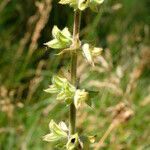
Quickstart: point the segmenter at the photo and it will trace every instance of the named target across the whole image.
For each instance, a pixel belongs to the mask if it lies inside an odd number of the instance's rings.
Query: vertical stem
[[[77,72],[77,51],[79,43],[79,39],[80,25],[81,14],[80,10],[75,10],[74,15],[74,19],[73,34],[73,42],[72,46],[77,49],[71,53],[71,81],[72,83],[76,88],[77,84],[77,74],[76,76]],[[74,104],[73,102],[70,106],[69,121],[70,134],[74,134],[76,129],[76,109]]]

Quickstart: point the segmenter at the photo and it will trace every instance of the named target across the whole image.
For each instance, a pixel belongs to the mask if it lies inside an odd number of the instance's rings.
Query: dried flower
[[[88,97],[88,92],[87,92],[83,89],[84,90],[77,89],[74,96],[74,103],[77,110],[81,105],[81,104],[86,102],[88,100],[89,96]]]
[[[85,43],[82,47],[83,54],[86,59],[88,62],[89,63],[93,66],[94,66],[93,56],[94,57],[99,56],[101,54],[102,50],[102,48],[94,47],[90,45],[87,43]]]

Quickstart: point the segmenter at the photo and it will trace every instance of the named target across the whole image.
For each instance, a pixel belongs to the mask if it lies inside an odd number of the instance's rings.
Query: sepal
[[[88,102],[89,96],[88,92],[87,92],[83,89],[84,90],[77,89],[74,96],[74,104],[77,110],[82,104],[83,103],[84,103]]]
[[[83,144],[80,140],[78,134],[77,133],[73,135],[72,134],[68,141],[66,145],[67,150],[72,150],[79,149],[83,149]]]
[[[83,56],[86,58],[87,62],[93,66],[94,66],[94,59],[93,61],[94,57],[95,57],[100,55],[102,51],[102,48],[95,47],[90,45],[87,43],[85,43],[82,47]]]
[[[44,90],[45,92],[53,94],[58,92],[58,88],[54,85],[50,85],[49,88]]]
[[[59,3],[64,5],[67,4],[74,8],[75,10],[78,9],[82,11],[89,7],[91,10],[96,11],[97,11],[97,7],[105,1],[103,0],[60,0]]]
[[[52,35],[54,39],[46,43],[43,44],[51,48],[56,49],[63,49],[69,47],[72,43],[72,38],[71,34],[66,26],[63,30],[58,29],[57,25],[56,27],[55,25],[52,30]]]
[[[49,128],[51,132],[43,137],[43,140],[49,142],[54,142],[62,139],[67,138],[67,134],[60,125],[57,125],[52,119],[49,124]]]
[[[80,10],[84,10],[88,7],[90,0],[79,0],[78,3],[78,7]]]
[[[77,1],[75,0],[60,0],[59,3],[63,5],[69,4],[67,5],[69,5],[75,9],[77,9]]]
[[[52,85],[50,85],[48,89],[44,90],[45,92],[52,93],[50,94],[56,93],[57,95],[56,99],[62,101],[62,100],[66,102],[67,104],[71,104],[72,100],[73,99],[76,88],[71,84],[69,82],[66,78],[63,78],[58,76],[54,76],[52,79]]]

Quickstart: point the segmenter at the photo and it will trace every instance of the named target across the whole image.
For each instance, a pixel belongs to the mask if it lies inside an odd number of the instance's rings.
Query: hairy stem
[[[73,48],[77,49],[72,52],[71,53],[71,81],[74,86],[77,87],[77,52],[79,44],[79,38],[80,24],[81,14],[80,10],[76,10],[74,13],[74,20],[73,35],[73,45],[72,43]],[[69,122],[70,134],[74,134],[76,130],[76,109],[74,104],[73,102],[70,106]]]

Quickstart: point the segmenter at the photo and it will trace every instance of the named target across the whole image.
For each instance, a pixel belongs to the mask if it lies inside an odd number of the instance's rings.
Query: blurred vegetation
[[[150,58],[149,37],[150,29],[150,16],[149,12],[150,8],[150,2],[147,0],[105,0],[104,4],[100,9],[100,13],[93,13],[88,9],[82,14],[81,35],[81,39],[83,38],[87,41],[104,48],[102,56],[96,60],[97,67],[93,68],[82,62],[82,58],[79,58],[79,67],[80,86],[99,91],[93,100],[93,108],[90,109],[85,107],[79,111],[77,123],[79,133],[97,134],[97,141],[99,141],[110,125],[113,121],[112,113],[120,102],[127,104],[134,113],[131,119],[120,123],[120,125],[113,129],[104,142],[102,149],[115,150],[117,149],[146,150],[150,149]],[[51,28],[56,25],[61,28],[67,26],[72,30],[73,14],[73,10],[65,6],[58,5],[58,1],[52,0],[26,0],[22,1],[18,0],[0,0],[0,150],[25,150],[56,149],[49,143],[42,142],[42,136],[48,133],[48,123],[53,117],[56,121],[63,120],[68,117],[68,108],[63,104],[57,103],[54,97],[43,92],[43,89],[47,88],[51,81],[52,75],[58,72],[64,72],[68,78],[69,56],[63,56],[55,57],[56,51],[44,48],[43,43],[51,39]],[[91,148],[94,149],[94,143]]]

